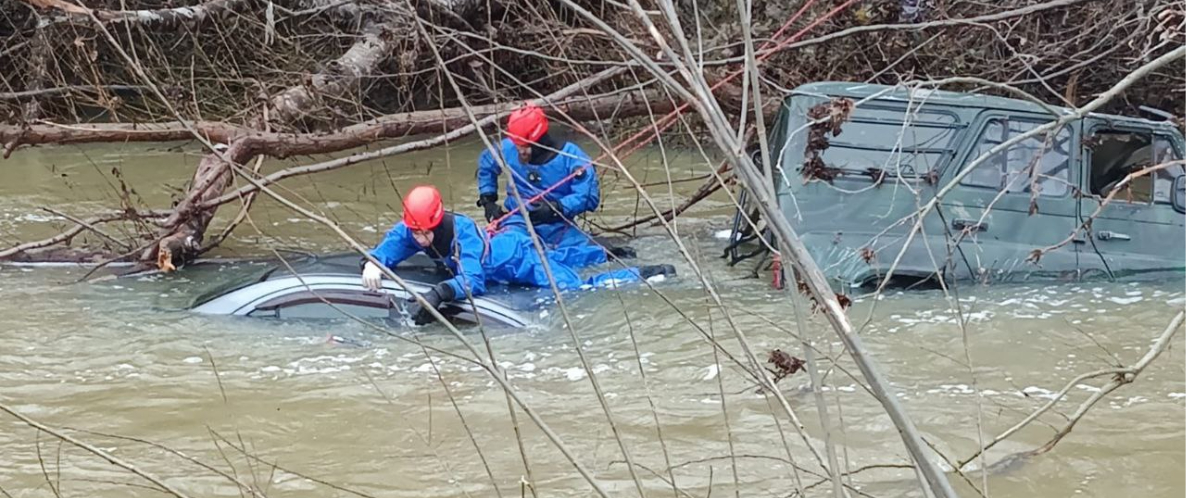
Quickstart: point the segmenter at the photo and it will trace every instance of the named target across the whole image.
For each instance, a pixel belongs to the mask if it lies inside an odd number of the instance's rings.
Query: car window
[[[960,131],[960,123],[955,114],[916,106],[908,111],[904,103],[868,103],[855,107],[846,122],[841,124],[839,135],[827,135],[828,146],[820,151],[820,158],[827,167],[838,168],[846,178],[873,178],[869,174],[870,170],[880,170],[892,177],[919,178],[941,166],[943,160],[955,154],[951,144]],[[811,108],[828,100],[814,96],[802,95],[792,99],[788,122],[788,137],[781,155],[783,168],[797,168],[802,165],[808,137],[808,114]]]
[[[347,318],[347,314],[362,318],[386,318],[390,316],[390,308],[381,308],[352,304],[334,303],[335,308],[323,302],[308,302],[279,308],[279,317],[284,319],[331,318]]]
[[[1146,131],[1120,130],[1101,128],[1091,131],[1089,139],[1084,142],[1090,157],[1090,194],[1102,198],[1114,193],[1116,202],[1140,203],[1170,203],[1173,180],[1184,173],[1180,163],[1137,176],[1129,177],[1151,167],[1180,159],[1169,138]],[[1120,192],[1112,193],[1116,188],[1122,188]]]
[[[1009,192],[1030,192],[1033,185],[1037,185],[1040,196],[1065,196],[1070,188],[1070,167],[1069,153],[1072,134],[1070,128],[1063,126],[1055,136],[1049,146],[1045,145],[1049,134],[1043,133],[1026,139],[990,156],[962,180],[960,184],[989,188],[996,190],[1005,189]],[[968,159],[970,163],[1000,144],[1044,124],[1025,120],[992,119],[978,138],[972,153]],[[1035,178],[1031,177],[1031,165],[1035,166]]]
[[[390,315],[393,306],[391,296],[360,291],[335,289],[331,290],[313,291],[305,289],[293,289],[293,291],[258,304],[251,315],[277,315],[281,318],[342,318],[347,317],[343,312],[363,318],[384,318]]]

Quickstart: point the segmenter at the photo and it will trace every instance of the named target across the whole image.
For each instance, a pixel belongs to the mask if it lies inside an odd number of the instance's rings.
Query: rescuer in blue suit
[[[529,237],[517,231],[503,231],[490,236],[471,219],[464,215],[445,211],[439,191],[432,186],[418,186],[408,193],[403,202],[403,220],[389,230],[384,240],[369,253],[384,266],[394,269],[399,263],[422,251],[454,275],[420,295],[436,310],[449,301],[467,299],[467,294],[476,297],[485,294],[487,282],[545,287],[549,284],[542,262]],[[613,283],[629,283],[659,275],[674,275],[675,271],[671,265],[656,265],[610,271],[583,280],[570,266],[560,261],[551,253],[546,253],[558,288],[562,290],[576,289],[586,285],[597,286]],[[362,281],[366,288],[377,291],[381,288],[382,271],[378,266],[364,259]],[[416,324],[422,325],[431,322],[433,318],[430,312],[412,298],[408,309]]]
[[[561,142],[548,133],[548,121],[542,109],[530,104],[515,111],[508,117],[506,137],[499,144],[501,154],[511,173],[507,187],[506,212],[498,203],[498,178],[503,170],[489,149],[480,155],[477,173],[479,195],[478,206],[484,208],[487,221],[491,222],[508,212],[512,213],[496,227],[529,234],[525,220],[517,210],[518,204],[509,183],[513,180],[524,202],[552,187],[539,201],[528,205],[529,216],[537,234],[548,249],[554,250],[556,259],[576,268],[607,262],[606,249],[594,244],[590,236],[579,229],[573,222],[578,216],[595,210],[600,204],[599,179],[589,157],[579,146],[569,140]],[[609,248],[609,253],[622,258],[633,258],[636,252],[629,246]]]

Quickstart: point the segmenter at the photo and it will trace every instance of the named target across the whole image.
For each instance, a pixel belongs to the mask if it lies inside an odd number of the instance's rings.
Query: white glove
[[[363,286],[369,290],[378,291],[382,288],[381,280],[383,275],[381,269],[373,263],[368,261],[364,266],[362,274],[362,280]]]

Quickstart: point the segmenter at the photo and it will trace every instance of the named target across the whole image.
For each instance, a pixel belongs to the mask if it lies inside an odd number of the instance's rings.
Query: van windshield
[[[873,172],[884,172],[887,180],[900,177],[909,180],[915,180],[926,176],[955,155],[951,143],[961,127],[957,116],[951,113],[914,108],[910,114],[906,112],[906,103],[872,101],[855,108],[848,121],[841,125],[841,132],[837,137],[827,133],[829,147],[821,151],[820,156],[826,166],[839,169],[842,177],[873,179]],[[786,176],[798,175],[804,163],[810,122],[807,115],[810,108],[829,100],[818,96],[796,95],[791,100],[787,131],[789,137],[782,152],[781,166]]]

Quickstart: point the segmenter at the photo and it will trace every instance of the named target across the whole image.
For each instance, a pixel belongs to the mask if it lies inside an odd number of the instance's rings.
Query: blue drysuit
[[[487,278],[493,282],[548,288],[549,282],[544,267],[529,235],[516,231],[508,230],[498,232],[490,238],[491,251],[487,271]],[[545,250],[551,272],[559,290],[570,290],[577,289],[585,285],[596,287],[611,284],[620,284],[641,281],[641,276],[635,267],[602,272],[583,280],[573,267],[559,260],[557,252]]]
[[[442,258],[418,244],[413,237],[412,232],[403,221],[398,222],[386,235],[383,241],[369,253],[384,266],[394,269],[401,262],[420,252],[424,252],[437,263],[443,263],[454,276],[445,282],[453,289],[456,299],[463,299],[469,291],[474,297],[486,293],[486,276],[483,261],[487,258],[488,242],[483,229],[479,228],[473,220],[461,214],[452,214],[453,224],[453,240],[448,243]],[[434,246],[438,246],[438,241],[434,240]],[[443,240],[439,247],[445,247]]]
[[[535,231],[548,249],[556,250],[555,258],[568,265],[577,268],[604,263],[607,259],[604,249],[592,243],[590,237],[569,221],[584,213],[594,211],[600,204],[599,180],[590,159],[576,143],[566,142],[552,159],[540,166],[521,161],[514,145],[508,138],[499,142],[502,154],[521,197],[526,200],[559,183],[557,187],[544,196],[567,219],[551,223],[534,225]],[[479,157],[477,175],[479,195],[497,194],[499,177],[502,171],[495,157],[487,149]],[[498,226],[530,236],[523,216],[517,212],[518,203],[508,182],[504,207],[511,215]],[[577,170],[582,170],[580,174],[566,181],[564,179]]]
[[[442,243],[438,247],[447,247],[443,258],[438,258],[415,241],[409,228],[401,221],[388,231],[383,241],[369,253],[388,268],[395,268],[398,264],[419,252],[426,252],[432,259],[445,265],[455,275],[445,282],[453,289],[456,300],[466,300],[467,290],[475,297],[485,294],[487,282],[548,288],[549,283],[540,259],[529,236],[516,231],[502,231],[487,239],[486,231],[477,226],[473,220],[464,215],[454,213],[453,239],[447,246]],[[552,252],[546,251],[557,286],[563,290],[579,288],[584,285],[599,286],[611,283],[628,283],[642,280],[636,267],[600,273],[584,280],[572,267],[557,259]]]

